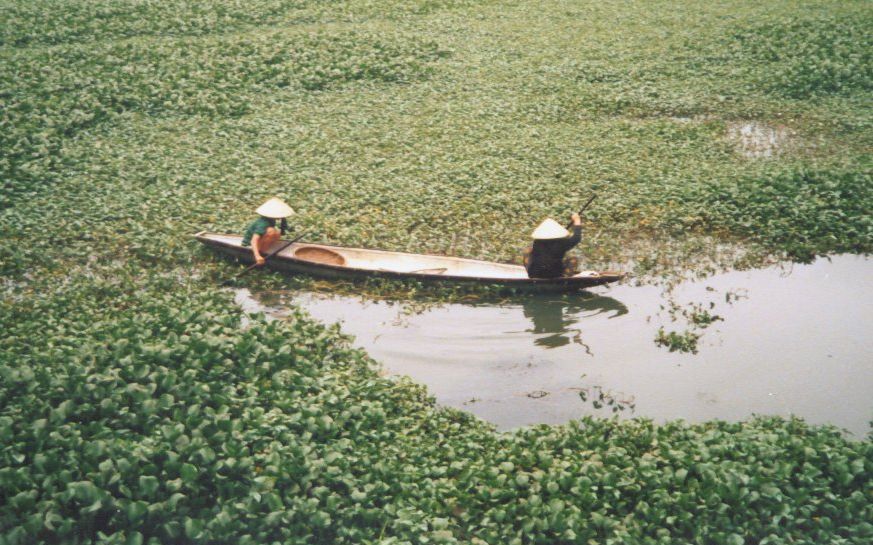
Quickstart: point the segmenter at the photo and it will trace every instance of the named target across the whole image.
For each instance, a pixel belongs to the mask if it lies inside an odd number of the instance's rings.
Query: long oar
[[[590,198],[585,204],[579,211],[578,214],[581,216],[591,203],[592,203],[596,196],[596,194],[590,197]],[[567,229],[568,229],[573,225],[572,221],[567,224]]]
[[[265,256],[264,258],[265,262],[272,257],[291,245],[297,242],[307,235],[306,232],[287,243],[281,246],[281,247]],[[239,278],[246,274],[252,270],[258,267],[257,261],[256,263],[248,267],[230,279],[222,283],[222,287],[228,285]]]

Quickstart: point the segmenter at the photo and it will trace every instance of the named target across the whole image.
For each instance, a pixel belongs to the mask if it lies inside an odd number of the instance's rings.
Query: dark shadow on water
[[[606,313],[610,313],[609,319],[628,314],[628,308],[615,298],[594,295],[589,292],[559,297],[535,296],[524,298],[521,305],[525,317],[531,320],[532,328],[525,331],[535,334],[534,344],[546,348],[556,348],[568,345],[572,342],[581,345],[591,355],[590,347],[582,340],[582,330],[578,325],[581,319]]]
[[[458,305],[480,308],[489,307],[497,309],[520,309],[526,319],[530,320],[531,327],[522,331],[530,334],[534,345],[548,349],[562,347],[574,343],[584,348],[587,354],[593,355],[587,344],[583,341],[580,323],[586,318],[605,315],[610,319],[629,314],[627,306],[615,298],[599,295],[584,290],[573,294],[522,294],[510,296],[481,297],[474,300],[420,301],[415,299],[399,300],[382,300],[386,304],[400,306],[401,310],[392,325],[401,326],[407,322],[410,316],[421,314],[430,310]],[[260,291],[255,296],[265,312],[277,313],[290,302],[295,291]],[[341,301],[364,308],[374,301],[361,297],[340,296],[335,299],[325,295],[322,301],[333,300],[337,302]]]

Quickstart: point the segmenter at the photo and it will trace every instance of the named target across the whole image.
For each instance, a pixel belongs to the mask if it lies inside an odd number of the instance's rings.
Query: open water
[[[861,438],[868,433],[873,414],[873,260],[846,254],[804,265],[731,272],[679,284],[668,294],[662,287],[623,285],[596,288],[573,296],[526,296],[494,304],[451,304],[412,313],[404,305],[311,293],[250,294],[241,289],[236,300],[249,310],[262,310],[281,319],[290,304],[300,305],[321,322],[336,322],[392,374],[405,374],[426,385],[439,403],[467,410],[505,430],[536,423],[560,423],[585,415],[653,418],[657,421],[680,419],[694,422],[712,419],[740,420],[755,415],[797,415],[812,423],[834,424]],[[672,352],[654,341],[660,327],[667,331],[702,333],[697,354]],[[721,318],[704,329],[693,328],[682,312],[702,308]]]

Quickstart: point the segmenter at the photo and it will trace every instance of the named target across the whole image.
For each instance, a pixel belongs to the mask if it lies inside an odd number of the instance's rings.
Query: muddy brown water
[[[873,415],[873,260],[847,255],[818,260],[812,264],[727,273],[679,284],[669,293],[656,286],[619,285],[599,288],[571,296],[531,296],[490,304],[451,304],[410,313],[404,305],[304,292],[254,294],[240,289],[236,299],[244,308],[281,318],[291,305],[299,305],[322,322],[337,323],[392,374],[404,374],[427,386],[439,403],[471,412],[505,430],[536,423],[561,423],[585,415],[652,418],[658,421],[678,419],[695,422],[713,419],[740,420],[755,415],[797,415],[814,424],[834,424],[861,438],[867,434]],[[659,327],[669,331],[693,330],[702,333],[697,354],[673,352],[654,343]],[[723,318],[704,329],[692,329],[681,311],[697,307]]]

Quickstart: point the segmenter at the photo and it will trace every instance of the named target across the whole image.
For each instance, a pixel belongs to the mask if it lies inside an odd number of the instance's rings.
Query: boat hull
[[[460,258],[393,252],[297,242],[267,260],[265,267],[281,272],[292,274],[303,274],[331,279],[358,280],[373,278],[412,280],[438,284],[495,285],[514,290],[544,292],[568,292],[617,281],[624,277],[622,273],[591,272],[586,275],[548,279],[533,279],[527,277],[523,267],[516,265],[503,264]],[[251,249],[241,245],[239,236],[202,232],[195,235],[196,239],[205,245],[241,262],[251,264],[254,260]],[[345,264],[320,262],[297,258],[294,254],[304,249],[311,251],[317,249],[327,253],[335,253],[344,258]],[[288,242],[279,240],[272,248],[279,248]],[[417,271],[404,270],[400,267],[419,267]]]

